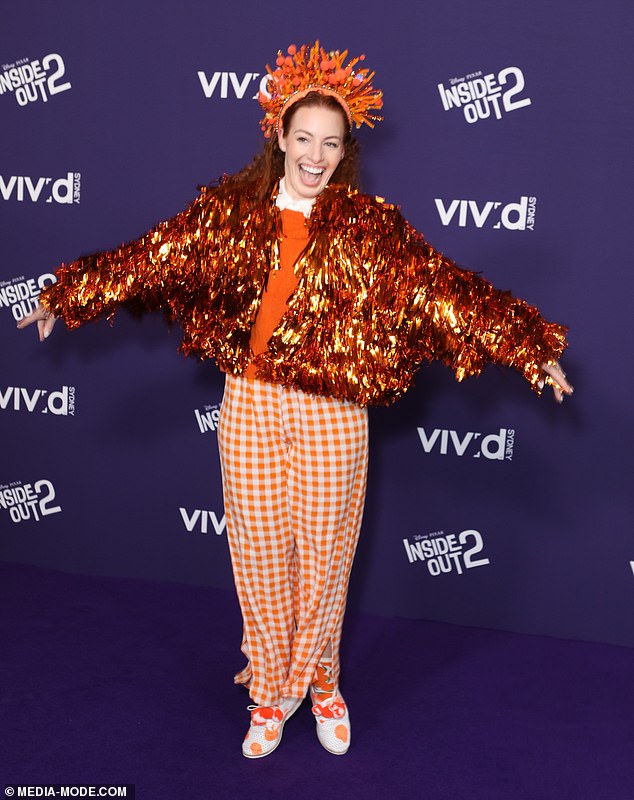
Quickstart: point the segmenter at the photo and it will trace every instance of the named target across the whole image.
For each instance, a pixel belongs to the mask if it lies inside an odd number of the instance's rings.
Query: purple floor
[[[613,646],[527,636],[420,621],[348,614],[342,688],[352,712],[353,745],[345,757],[334,757],[319,747],[307,702],[287,725],[280,748],[268,758],[249,762],[241,756],[240,746],[248,720],[246,692],[232,684],[232,672],[241,666],[239,613],[230,592],[190,586],[71,575],[21,565],[0,564],[1,658],[0,688],[0,787],[7,783],[134,783],[137,798],[156,800],[211,798],[314,798],[327,799],[464,798],[471,800],[632,800],[634,793],[634,651]]]

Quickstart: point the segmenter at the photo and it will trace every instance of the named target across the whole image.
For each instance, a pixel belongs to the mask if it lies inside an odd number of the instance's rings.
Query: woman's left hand
[[[568,382],[566,375],[558,362],[542,363],[542,369],[545,375],[540,384],[542,386],[546,384],[552,386],[555,399],[560,404],[566,395],[569,396],[574,392],[573,386]]]
[[[52,331],[54,325],[57,318],[42,305],[38,303],[37,307],[28,315],[17,323],[17,328],[22,329],[30,325],[35,322],[37,326],[40,342],[44,342],[48,337]]]

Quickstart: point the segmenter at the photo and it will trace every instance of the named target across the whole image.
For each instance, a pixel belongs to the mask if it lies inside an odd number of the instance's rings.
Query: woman
[[[131,244],[61,267],[56,284],[41,293],[41,306],[18,326],[37,323],[42,341],[60,315],[71,328],[134,299],[148,309],[161,307],[182,324],[184,352],[214,358],[227,374],[219,432],[227,529],[236,586],[244,619],[243,651],[249,662],[234,680],[247,686],[254,704],[242,753],[251,759],[267,755],[279,745],[284,724],[310,692],[319,740],[330,753],[345,754],[350,744],[350,717],[339,688],[339,647],[349,576],[361,523],[367,467],[367,404],[392,402],[404,393],[421,361],[439,358],[454,369],[458,378],[478,373],[487,361],[516,367],[538,392],[548,382],[558,401],[573,391],[556,361],[565,346],[565,328],[545,321],[536,309],[464,271],[432,249],[394,207],[357,191],[358,160],[351,127],[376,120],[369,112],[381,108],[381,93],[372,88],[373,73],[358,67],[359,58],[344,64],[347,53],[327,53],[316,44],[279,54],[275,71],[269,70],[269,95],[259,97],[265,114],[262,126],[267,140],[263,153],[239,174],[203,191],[187,209]]]

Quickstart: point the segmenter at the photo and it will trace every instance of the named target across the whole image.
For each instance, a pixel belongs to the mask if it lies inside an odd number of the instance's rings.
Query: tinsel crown
[[[317,41],[311,46],[305,44],[298,49],[295,45],[290,45],[285,56],[279,50],[274,71],[267,65],[269,77],[267,87],[269,95],[259,92],[258,101],[266,114],[260,123],[265,136],[269,138],[274,131],[280,132],[282,115],[290,105],[312,91],[333,96],[340,102],[347,116],[350,127],[354,124],[358,128],[364,123],[373,128],[375,121],[380,121],[382,117],[367,113],[382,108],[382,92],[373,88],[372,81],[375,73],[365,68],[356,68],[366,57],[362,54],[343,65],[348,55],[348,50],[326,52]]]

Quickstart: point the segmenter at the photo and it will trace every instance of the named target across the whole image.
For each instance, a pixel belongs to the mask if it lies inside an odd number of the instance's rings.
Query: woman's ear
[[[278,145],[280,149],[284,154],[286,152],[285,139],[285,137],[282,129],[277,132],[278,144]]]

